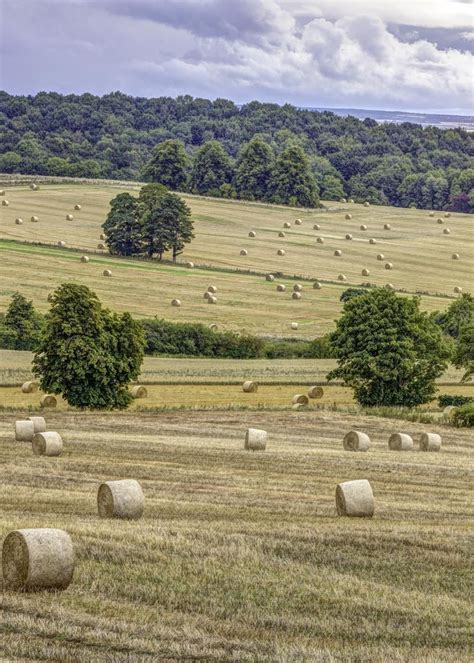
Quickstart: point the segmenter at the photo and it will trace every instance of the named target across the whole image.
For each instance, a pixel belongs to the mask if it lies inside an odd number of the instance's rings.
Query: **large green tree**
[[[319,203],[318,189],[315,178],[311,170],[308,157],[299,145],[289,145],[277,158],[273,169],[269,186],[270,190],[270,198],[273,202],[305,207],[316,207]]]
[[[189,167],[189,160],[185,150],[182,140],[171,139],[173,140],[167,140],[157,145],[152,151],[151,157],[144,169],[144,177],[147,181],[159,183],[172,190],[184,190],[186,185]]]
[[[459,337],[462,328],[467,324],[474,321],[474,297],[468,293],[464,293],[450,305],[446,311],[435,313],[434,316],[435,321],[439,324],[445,334],[455,339]]]
[[[419,300],[415,298],[398,297],[395,293],[384,289],[376,289],[350,299],[344,305],[343,313],[331,338],[339,366],[328,374],[328,379],[340,378],[353,389],[356,400],[363,405],[370,406],[382,405],[393,406],[417,406],[432,399],[436,391],[435,380],[445,370],[450,353],[441,331],[432,318],[419,310]]]
[[[255,137],[248,143],[244,145],[239,154],[236,165],[235,182],[235,186],[239,197],[250,200],[263,200],[268,196],[269,183],[273,166],[274,158],[273,150],[265,141],[258,137]]]
[[[461,328],[454,355],[454,363],[456,367],[465,369],[465,373],[463,376],[462,381],[466,381],[470,379],[474,376],[474,320],[471,320]]]
[[[85,286],[65,282],[51,296],[51,309],[46,315],[44,331],[33,361],[33,372],[39,379],[42,390],[49,393],[60,394],[70,405],[81,408],[102,409],[123,409],[132,401],[126,384],[138,378],[143,357],[144,337],[142,326],[133,320],[129,314],[115,314],[102,307],[96,295]]]
[[[110,203],[111,208],[102,227],[106,236],[106,243],[111,253],[114,254],[128,256],[138,254],[142,251],[143,245],[143,225],[140,214],[139,203],[137,198],[128,193],[119,193]]]
[[[3,323],[6,331],[9,332],[9,341],[8,348],[19,350],[34,350],[39,341],[42,324],[42,317],[34,308],[32,301],[28,301],[21,293],[15,292],[12,296],[12,298],[5,315]]]
[[[194,193],[221,196],[223,193],[223,188],[231,182],[233,178],[233,170],[232,163],[229,156],[219,141],[211,140],[198,149],[195,155],[191,179],[191,187]]]

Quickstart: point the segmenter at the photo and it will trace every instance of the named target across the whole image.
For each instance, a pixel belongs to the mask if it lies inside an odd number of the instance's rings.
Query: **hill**
[[[25,185],[7,188],[9,207],[0,207],[1,292],[0,310],[5,309],[12,293],[20,289],[42,312],[48,308],[47,296],[61,281],[78,281],[91,287],[108,306],[119,311],[128,310],[137,317],[159,316],[172,320],[214,322],[225,328],[275,336],[294,335],[290,328],[291,321],[299,322],[298,336],[310,337],[319,336],[331,329],[341,307],[339,296],[348,287],[368,283],[383,287],[388,281],[398,290],[411,293],[422,292],[422,304],[425,310],[443,309],[450,303],[455,285],[472,292],[474,278],[471,262],[473,242],[471,217],[454,213],[440,224],[425,211],[333,203],[328,203],[326,210],[301,210],[260,204],[210,199],[184,195],[193,213],[196,238],[187,248],[180,264],[113,257],[97,249],[103,221],[111,198],[124,188],[109,185],[73,184],[42,184],[37,192]],[[218,305],[210,306],[202,296],[210,283],[218,286]],[[303,295],[300,301],[292,300],[292,287],[298,279],[303,283]],[[181,308],[170,307],[173,297],[182,300]],[[286,292],[276,292],[276,283],[287,284]],[[91,256],[88,265],[80,262],[81,253]],[[265,273],[276,274],[275,282],[265,281]],[[323,283],[320,291],[311,287],[317,278]],[[105,268],[113,270],[111,279],[101,275]],[[186,269],[184,261],[195,262],[195,269]],[[132,183],[126,188],[135,193],[138,187]],[[58,248],[58,241],[66,241],[67,248]],[[285,256],[277,256],[277,249],[285,249]],[[39,223],[29,221],[32,215],[38,216]],[[452,253],[459,253],[460,260],[452,260]],[[77,202],[83,207],[79,212],[73,209]],[[23,218],[23,225],[15,224],[15,218]],[[252,229],[257,233],[254,239],[247,235]],[[333,255],[336,249],[343,250],[340,257]],[[387,262],[393,265],[393,270],[384,269]],[[376,260],[379,253],[384,254],[384,261]],[[364,268],[369,270],[369,276],[361,276]],[[73,221],[66,220],[66,214],[73,214]],[[292,223],[289,229],[282,228],[285,222]],[[353,240],[345,240],[345,234],[352,234]],[[369,244],[369,237],[377,240],[375,245]],[[296,218],[300,218],[303,225],[295,225]],[[317,237],[323,237],[324,244],[317,243]],[[347,281],[337,281],[343,273]],[[450,235],[442,233],[449,225]],[[239,255],[246,248],[248,256]]]

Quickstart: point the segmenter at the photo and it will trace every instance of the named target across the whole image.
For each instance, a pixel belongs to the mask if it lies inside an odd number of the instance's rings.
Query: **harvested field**
[[[13,421],[24,411],[0,420],[0,461],[5,469],[0,491],[2,539],[13,528],[56,527],[70,532],[78,560],[72,585],[63,593],[3,594],[2,653],[6,660],[109,661],[296,661],[329,663],[335,660],[381,663],[409,661],[465,663],[470,662],[469,597],[472,592],[472,502],[468,491],[473,462],[472,432],[444,429],[441,453],[404,452],[402,456],[388,449],[387,441],[394,424],[390,420],[311,412],[170,413],[161,415],[50,413],[47,422],[64,437],[64,455],[58,458],[33,457],[29,445],[12,440]],[[139,480],[145,495],[145,512],[140,522],[103,520],[97,514],[96,495],[100,482],[128,478]],[[337,518],[334,497],[337,482],[368,478],[376,495],[374,519]],[[367,431],[373,446],[365,455],[342,451],[342,434],[351,428]],[[266,452],[243,451],[244,434],[249,426],[269,431]],[[406,423],[406,431],[417,439],[426,426]]]

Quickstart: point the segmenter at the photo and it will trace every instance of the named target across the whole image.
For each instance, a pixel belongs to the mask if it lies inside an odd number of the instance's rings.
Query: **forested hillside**
[[[0,124],[3,137],[0,156],[0,172],[162,181],[168,186],[203,194],[315,206],[319,198],[334,199],[349,196],[358,201],[474,212],[474,141],[472,135],[461,129],[444,130],[412,124],[379,124],[369,119],[361,121],[351,117],[339,117],[332,113],[299,110],[292,106],[252,102],[241,107],[225,99],[212,101],[190,97],[134,98],[117,92],[101,97],[89,94],[63,96],[56,93],[40,93],[35,96],[13,96],[0,92]],[[170,169],[150,168],[149,163],[155,146],[173,138],[183,142],[185,150],[182,160],[183,178],[179,173],[175,186],[162,180],[170,177]],[[178,150],[180,145],[170,144],[165,160]],[[261,139],[249,150],[248,142],[256,137]]]

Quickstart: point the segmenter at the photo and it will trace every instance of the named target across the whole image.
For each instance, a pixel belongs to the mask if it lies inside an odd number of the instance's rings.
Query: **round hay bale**
[[[445,215],[444,213],[445,218],[449,218],[451,217],[451,213],[449,212],[445,212]]]
[[[389,283],[388,282],[385,286],[385,289],[389,290],[393,290],[395,289],[393,284]]]
[[[131,388],[131,394],[134,399],[139,399],[148,397],[147,396],[147,388],[141,385],[136,385]]]
[[[246,256],[248,255],[248,251],[244,249],[240,250],[240,255],[242,256]]]
[[[342,256],[342,250],[336,249],[334,252],[334,256],[338,256],[338,257]]]
[[[313,230],[320,230],[320,224],[314,224],[313,226]]]
[[[61,240],[62,241],[58,241],[57,246],[61,248],[64,248],[66,246],[66,242]]]
[[[30,221],[35,223],[39,222],[39,217],[34,215],[32,217],[31,215]]]
[[[248,393],[256,393],[258,390],[258,383],[254,381],[249,380],[244,382],[242,386],[243,392]]]
[[[444,220],[442,218],[438,218],[437,221],[438,224],[443,224],[444,222]]]
[[[68,533],[63,530],[49,528],[15,530],[9,533],[3,542],[2,557],[3,575],[5,589],[13,591],[62,590],[66,589],[72,581],[75,562],[73,545]]]
[[[453,253],[452,255],[452,259],[454,260],[458,260],[460,259],[460,255],[457,253]]]
[[[5,199],[3,200],[2,201],[2,206],[9,206],[9,201]]]
[[[445,407],[443,411],[443,416],[448,419],[452,418],[455,413],[457,409],[455,406],[451,405],[446,407]]]
[[[35,191],[38,190],[39,190],[39,185],[38,185],[34,183],[30,185],[30,189]]]
[[[419,444],[420,451],[429,452],[440,452],[442,440],[440,435],[435,433],[429,433],[423,432],[420,437]]]
[[[15,224],[17,225],[21,225],[23,224],[23,220],[20,218],[16,218],[15,220]]]
[[[302,220],[298,218],[299,219],[295,219],[295,225],[301,226],[302,224]]]
[[[286,236],[284,232],[282,231],[281,230],[278,234],[279,237],[281,238],[285,238]]]
[[[434,211],[432,211],[429,213],[429,217],[433,217],[435,216]]]
[[[208,297],[208,304],[213,304],[213,305],[217,304],[217,298],[215,296],[211,295],[212,296]]]
[[[353,430],[346,434],[343,440],[343,446],[344,450],[349,451],[367,451],[370,446],[370,439],[368,435],[362,432],[357,431]]]
[[[287,229],[291,228],[291,223],[289,222],[285,222],[284,221],[283,228]]]
[[[317,243],[322,244],[324,244],[324,238],[322,237],[317,237]]]
[[[291,322],[291,326],[290,324],[292,330],[297,330],[299,325],[298,324],[297,322]]]
[[[208,287],[207,292],[211,293],[212,294],[216,294],[217,292],[217,287],[213,285],[212,285]]]
[[[103,270],[103,276],[107,277],[111,277],[112,275],[112,271],[110,269],[107,269]]]
[[[218,329],[218,325],[216,323],[212,323],[209,325],[209,329],[213,331],[217,331]]]
[[[292,405],[292,410],[297,410],[295,411],[306,409],[307,407],[307,405],[302,403],[297,403]]]
[[[277,254],[279,256],[285,256],[286,254],[285,250],[283,249],[278,249]]]
[[[103,233],[101,233],[99,237],[100,240],[105,240],[106,238],[105,234]]]
[[[393,268],[393,264],[389,262],[387,262],[384,267],[385,267],[386,270],[392,270]]]
[[[89,257],[85,255],[82,255],[80,259],[81,263],[88,263],[89,261]]]
[[[352,215],[351,213],[347,213],[346,215],[345,213],[345,218],[346,220],[350,220],[352,219]]]
[[[74,217],[73,216],[72,214],[67,214],[66,216],[66,220],[71,221],[72,221]]]
[[[323,387],[319,386],[312,386],[311,388],[310,386],[308,393],[308,397],[311,399],[320,399],[324,396],[324,391]]]
[[[363,224],[360,225],[360,230],[363,231],[367,231],[368,228],[367,225]]]
[[[384,224],[384,229],[387,230],[391,230],[391,225],[387,223]]]
[[[463,293],[462,292],[462,287],[458,286],[455,286],[453,290],[454,290],[454,293],[459,294]]]
[[[363,479],[343,482],[337,485],[336,490],[336,509],[339,516],[358,517],[373,517],[375,508],[372,488],[368,480]]]
[[[46,422],[43,416],[32,416],[27,418],[29,419],[28,420],[32,421],[34,428],[34,433],[41,433],[46,431]]]
[[[300,284],[298,283],[293,286],[293,291],[297,292],[301,292],[303,290],[303,286]]]
[[[34,381],[28,381],[24,383],[23,382],[21,389],[22,393],[34,393],[38,391],[38,384]]]
[[[212,295],[210,292],[206,291],[203,296],[205,299],[209,299]]]
[[[307,395],[305,394],[297,394],[293,396],[292,400],[292,404],[295,405],[295,404],[308,405],[309,403],[309,399]]]
[[[57,403],[57,400],[55,396],[50,394],[45,394],[40,398],[40,403],[41,407],[47,407],[51,408],[56,407]]]
[[[32,421],[28,420],[19,420],[15,422],[15,440],[29,442],[33,439],[34,435],[34,425]]]
[[[443,230],[443,234],[448,235],[449,235],[451,231],[450,230],[449,228],[444,228]]]
[[[82,209],[81,205],[79,204],[75,204],[74,209],[78,211]]]
[[[275,278],[273,274],[267,274],[266,277],[266,281],[268,282],[272,282],[276,279]]]
[[[340,203],[344,204],[347,203],[346,197],[345,199],[344,197],[340,199]]]
[[[63,447],[62,437],[56,432],[51,431],[47,432],[40,432],[35,434],[32,443],[32,447],[34,455],[57,456],[62,455]]]
[[[254,231],[250,231],[248,234],[249,237],[251,238],[255,238],[256,236],[256,232]]]
[[[364,202],[364,207],[370,207],[370,203],[367,201]]]
[[[352,234],[348,233],[345,235],[345,239],[348,240],[352,240],[353,238]]]
[[[266,449],[266,444],[268,436],[266,430],[250,428],[246,431],[244,447],[247,450],[257,451],[261,451]]]
[[[377,260],[379,261],[383,261],[385,259],[385,255],[383,254],[378,254],[377,256]]]
[[[285,292],[286,290],[286,286],[282,284],[278,284],[276,288],[277,291],[280,292]]]
[[[100,242],[99,242],[97,246],[98,249],[100,250],[104,250],[106,249],[106,245],[104,243]]]
[[[134,480],[117,480],[104,482],[99,486],[97,498],[99,516],[103,518],[132,519],[137,519],[142,516],[144,509],[144,495],[141,487],[138,481]]]
[[[5,190],[0,190],[0,196],[4,196],[5,194]]]
[[[181,305],[181,300],[177,299],[173,299],[171,302],[171,305],[174,307],[180,307]]]
[[[319,282],[317,281],[313,283],[313,289],[318,289],[318,290],[322,288],[322,284]]]
[[[299,300],[303,297],[302,296],[300,292],[293,292],[292,295],[292,299],[295,300]]]
[[[347,277],[343,274],[339,274],[337,278],[338,278],[339,281],[346,281],[347,279]]]
[[[377,243],[376,239],[374,238],[370,238],[369,240],[369,244],[374,245]]]
[[[348,200],[348,204],[349,203],[353,204],[354,203],[354,199],[353,198],[349,198]]]
[[[370,275],[370,271],[368,269],[364,268],[363,270],[362,268],[361,274],[364,276],[368,276]]]
[[[388,446],[390,450],[402,451],[409,450],[413,450],[413,440],[411,436],[407,434],[403,433],[393,433],[389,438],[388,442]]]
[[[185,263],[184,262],[184,266],[187,268],[194,268],[194,263],[190,261],[189,261]]]

